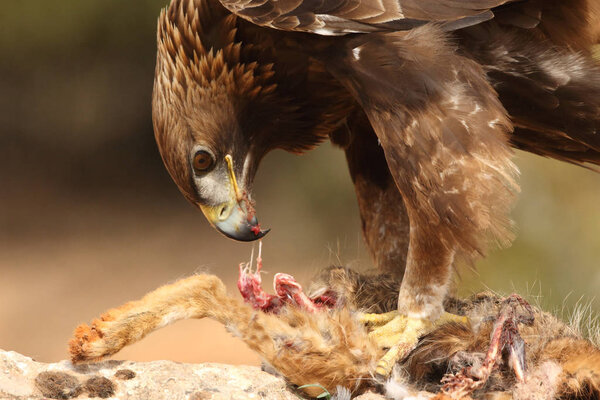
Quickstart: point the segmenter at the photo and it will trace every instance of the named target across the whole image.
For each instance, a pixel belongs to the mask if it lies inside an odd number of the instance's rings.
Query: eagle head
[[[162,159],[170,175],[186,198],[201,209],[211,225],[229,238],[244,241],[259,239],[268,232],[260,229],[250,197],[250,190],[258,164],[269,148],[263,139],[264,135],[260,108],[254,105],[263,101],[275,90],[275,85],[268,82],[273,73],[271,65],[263,66],[256,63],[243,63],[240,56],[241,44],[232,42],[235,32],[235,17],[231,15],[211,15],[219,21],[213,25],[217,32],[211,31],[212,43],[206,39],[197,13],[186,13],[180,2],[175,1],[168,10],[161,12],[158,27],[158,48],[152,107],[155,136]]]
[[[259,228],[251,197],[251,186],[260,161],[269,150],[279,148],[298,153],[313,147],[327,136],[322,128],[332,124],[302,114],[311,107],[298,105],[298,99],[283,94],[289,87],[288,80],[275,73],[276,63],[271,46],[261,38],[252,43],[250,39],[244,38],[244,46],[238,36],[244,23],[215,3],[200,1],[174,1],[159,17],[157,38],[158,46],[152,106],[155,136],[162,159],[170,175],[186,198],[201,209],[211,225],[229,238],[244,241],[259,239],[268,232]],[[292,60],[294,71],[298,70],[298,60]]]

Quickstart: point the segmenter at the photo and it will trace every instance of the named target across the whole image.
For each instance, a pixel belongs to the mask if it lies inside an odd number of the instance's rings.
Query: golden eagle
[[[505,245],[511,241],[511,223],[507,215],[517,189],[511,146],[577,164],[600,164],[600,67],[591,55],[600,35],[600,0],[174,0],[160,15],[158,26],[158,50],[153,102],[153,121],[159,150],[169,173],[187,199],[200,207],[211,224],[226,236],[239,240],[254,240],[266,234],[257,223],[250,191],[259,163],[268,151],[278,148],[301,154],[328,138],[345,150],[356,192],[366,241],[379,269],[403,274],[396,317],[373,333],[383,347],[391,348],[377,371],[385,374],[393,359],[412,346],[417,336],[445,317],[442,302],[447,292],[453,263],[483,255],[489,241]]]

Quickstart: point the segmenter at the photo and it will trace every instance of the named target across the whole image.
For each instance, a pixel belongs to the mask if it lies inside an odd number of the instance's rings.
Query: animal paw
[[[104,338],[107,336],[104,328],[112,322],[104,320],[102,316],[101,319],[97,319],[92,322],[91,326],[86,324],[81,324],[75,329],[73,337],[69,342],[69,352],[71,356],[71,361],[75,364],[85,362],[98,361],[106,357],[115,353],[122,348],[125,344],[120,346],[114,342],[111,347]],[[117,348],[115,350],[115,344]]]

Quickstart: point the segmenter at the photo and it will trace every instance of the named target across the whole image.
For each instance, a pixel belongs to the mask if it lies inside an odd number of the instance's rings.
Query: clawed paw
[[[104,354],[103,335],[102,331],[97,324],[102,324],[102,321],[96,319],[91,326],[85,324],[81,324],[75,329],[73,338],[69,342],[69,352],[71,356],[71,361],[75,364],[83,362],[98,361],[107,355]]]

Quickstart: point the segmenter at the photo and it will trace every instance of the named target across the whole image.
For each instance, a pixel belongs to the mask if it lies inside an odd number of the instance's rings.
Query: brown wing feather
[[[596,0],[529,0],[508,4],[494,9],[495,18],[500,24],[529,29],[535,29],[537,37],[542,37],[557,45],[579,51],[588,52],[591,45],[598,42],[600,38],[600,1]]]
[[[432,21],[450,23],[451,30],[478,23],[493,17],[489,9],[514,0],[340,0],[219,0],[227,9],[239,16],[255,24],[278,29],[301,31],[326,35],[340,35],[348,33],[363,33],[387,30],[408,30]]]
[[[552,36],[546,36],[543,29],[527,30],[509,27],[497,22],[492,21],[459,32],[461,51],[483,66],[502,103],[509,113],[515,127],[510,139],[513,146],[534,153],[578,164],[590,163],[600,165],[600,66],[582,51],[578,52],[556,45]],[[560,31],[565,32],[566,27],[558,27]]]
[[[510,223],[507,216],[513,194],[518,188],[512,177],[516,170],[510,160],[511,152],[507,142],[510,125],[505,111],[485,77],[483,70],[474,62],[456,54],[455,49],[444,41],[441,33],[434,26],[426,26],[408,33],[374,34],[349,40],[344,53],[331,61],[332,72],[347,87],[364,109],[381,143],[392,175],[405,201],[412,227],[429,231],[421,235],[431,241],[438,240],[448,249],[462,250],[461,254],[471,257],[484,252],[486,236],[506,245],[510,240]],[[415,238],[411,232],[411,248]]]

